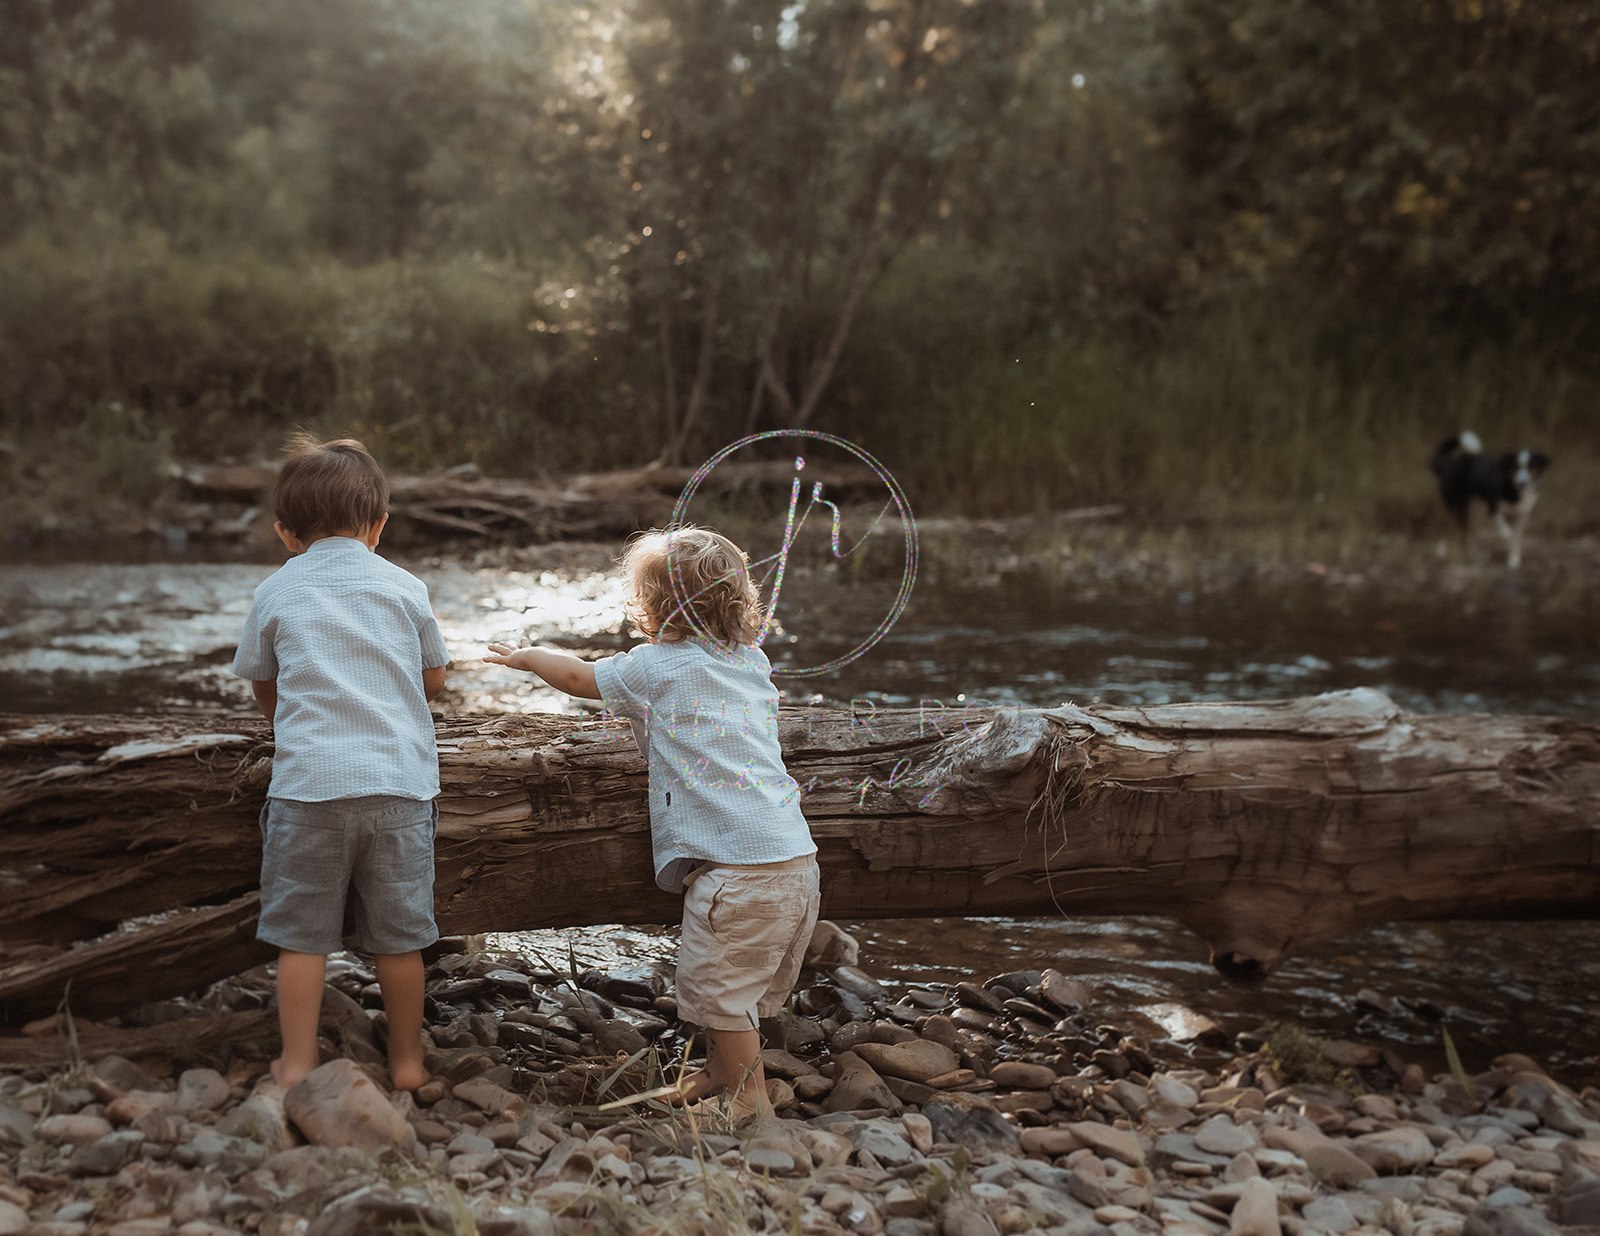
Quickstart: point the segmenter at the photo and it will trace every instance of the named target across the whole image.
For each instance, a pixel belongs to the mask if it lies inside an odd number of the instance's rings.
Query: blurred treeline
[[[0,462],[11,505],[160,500],[165,458],[264,457],[294,424],[362,434],[395,470],[475,460],[490,471],[527,474],[699,458],[750,430],[807,425],[849,435],[891,465],[922,509],[1010,512],[1118,500],[1170,517],[1336,509],[1395,522],[1431,511],[1424,458],[1435,439],[1466,425],[1497,445],[1528,442],[1570,459],[1600,439],[1600,9],[1588,0],[99,0],[5,0],[0,7]]]

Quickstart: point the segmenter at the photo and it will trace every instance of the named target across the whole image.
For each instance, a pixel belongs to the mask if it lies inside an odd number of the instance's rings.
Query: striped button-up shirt
[[[276,749],[269,795],[301,802],[380,795],[429,800],[439,793],[438,764],[433,722],[424,693],[422,670],[446,665],[449,658],[423,582],[350,537],[326,537],[286,563],[258,587],[231,670],[252,681],[276,680],[278,699],[274,724]]]
[[[801,790],[783,764],[777,729],[778,696],[767,657],[758,646],[721,648],[693,637],[679,642],[645,644],[594,663],[595,681],[608,708],[631,721],[647,758],[652,845],[657,884],[668,892],[682,892],[685,876],[702,862],[764,865],[817,852],[799,803]]]

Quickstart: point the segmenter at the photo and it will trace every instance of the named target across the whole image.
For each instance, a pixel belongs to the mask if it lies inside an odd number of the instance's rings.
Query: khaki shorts
[[[814,854],[785,862],[751,867],[711,865],[692,877],[685,896],[676,985],[679,1015],[685,1022],[715,1030],[755,1029],[758,1019],[775,1015],[782,1009],[796,981],[820,909],[819,871]]]

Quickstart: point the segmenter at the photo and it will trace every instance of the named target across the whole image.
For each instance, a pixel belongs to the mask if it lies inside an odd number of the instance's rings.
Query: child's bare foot
[[[291,1063],[281,1056],[271,1061],[270,1072],[273,1081],[286,1089],[296,1084],[306,1076],[316,1067],[314,1062],[309,1065],[302,1063]]]
[[[389,1060],[389,1071],[391,1083],[394,1089],[414,1092],[427,1083],[430,1079],[420,1051],[413,1056],[391,1053]]]
[[[747,1083],[728,1099],[728,1117],[731,1127],[740,1128],[755,1122],[775,1118],[775,1111],[765,1091]]]
[[[667,1097],[669,1105],[686,1107],[706,1097],[719,1088],[704,1068],[682,1078],[676,1091]]]

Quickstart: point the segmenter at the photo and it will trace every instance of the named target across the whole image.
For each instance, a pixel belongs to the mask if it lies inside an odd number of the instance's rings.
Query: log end
[[[1262,959],[1234,950],[1220,950],[1214,947],[1210,951],[1210,963],[1223,977],[1236,984],[1247,986],[1258,986],[1271,974],[1272,966]]]

